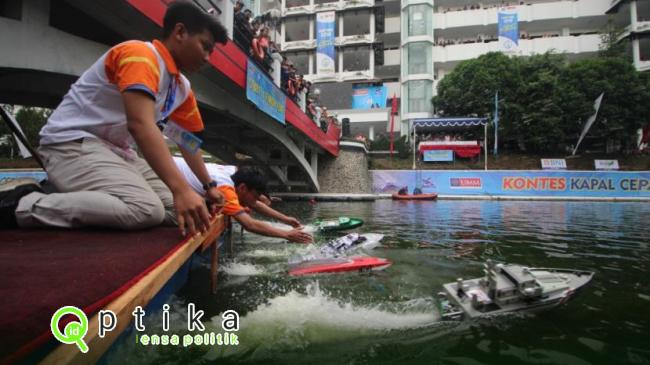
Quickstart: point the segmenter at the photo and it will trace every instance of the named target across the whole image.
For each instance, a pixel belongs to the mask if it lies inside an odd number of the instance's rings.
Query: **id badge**
[[[177,124],[171,121],[167,121],[162,133],[186,151],[192,154],[196,153],[202,144],[202,140],[196,136],[192,133],[186,130]]]

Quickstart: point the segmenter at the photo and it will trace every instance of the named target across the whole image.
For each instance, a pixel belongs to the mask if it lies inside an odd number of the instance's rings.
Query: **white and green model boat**
[[[322,232],[329,232],[346,230],[356,228],[364,224],[363,220],[358,218],[344,217],[339,217],[339,218],[323,220],[318,220],[313,223],[316,229]]]
[[[442,319],[456,319],[481,317],[512,312],[537,312],[553,308],[566,302],[580,289],[590,282],[593,277],[594,273],[589,271],[547,268],[530,268],[518,265],[502,264],[495,264],[491,260],[487,260],[484,271],[486,276],[480,278],[465,280],[459,278],[456,282],[444,284],[444,292],[439,293],[438,302]]]

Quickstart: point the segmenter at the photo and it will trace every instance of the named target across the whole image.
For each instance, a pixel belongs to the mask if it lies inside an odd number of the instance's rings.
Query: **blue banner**
[[[553,171],[451,171],[421,170],[417,171],[399,170],[374,170],[373,175],[373,189],[375,193],[390,193],[395,192],[404,186],[408,186],[409,191],[418,186],[424,193],[437,193],[443,195],[515,196],[524,197],[588,197],[611,198],[650,198],[650,172]]]
[[[336,16],[334,11],[322,12],[317,14],[316,35],[317,46],[316,53],[316,74],[330,74],[335,73],[335,24]]]
[[[423,161],[428,162],[449,162],[454,161],[454,155],[452,150],[425,150],[423,153]]]
[[[279,89],[278,89],[265,73],[258,68],[253,62],[249,61],[247,67],[247,73],[246,94],[247,98],[257,106],[261,110],[282,124],[286,124],[285,119],[286,95]]]
[[[370,86],[363,84],[358,84],[352,86],[352,109],[363,109],[386,108],[387,94],[387,87],[383,86]]]
[[[518,23],[518,15],[515,8],[511,8],[509,9],[502,9],[498,14],[498,39],[499,37],[500,50],[504,52],[518,51],[519,36]]]

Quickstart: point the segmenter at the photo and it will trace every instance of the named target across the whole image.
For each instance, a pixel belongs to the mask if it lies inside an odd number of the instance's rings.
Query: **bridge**
[[[0,3],[0,103],[15,104],[55,108],[71,85],[93,62],[113,45],[129,39],[150,40],[160,36],[162,20],[168,1],[158,0],[10,0]],[[285,119],[284,124],[270,117],[246,98],[247,55],[231,41],[225,45],[218,45],[210,58],[209,64],[196,74],[188,75],[197,97],[205,125],[203,149],[230,164],[238,164],[240,154],[251,157],[255,163],[267,169],[272,177],[271,184],[282,190],[319,191],[318,174],[318,160],[335,158],[339,152],[339,129],[332,124],[325,134],[290,98],[286,98]]]

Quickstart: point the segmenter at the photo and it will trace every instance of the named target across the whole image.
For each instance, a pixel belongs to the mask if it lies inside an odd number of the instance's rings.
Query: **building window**
[[[416,5],[408,7],[408,36],[425,36],[427,35],[432,36],[433,31],[432,22],[432,13],[431,8],[427,5]]]
[[[266,0],[260,2],[260,14],[262,14],[272,9],[279,9],[280,7],[280,1],[276,0]],[[308,0],[307,3],[308,5]]]
[[[431,55],[431,46],[425,42],[409,43],[408,46],[408,75],[421,74],[427,74],[431,73],[433,61]]]
[[[300,41],[309,40],[309,18],[305,17],[289,17],[284,20],[285,24],[285,42]]]
[[[309,0],[286,0],[286,8],[290,8],[294,7],[305,6],[309,5]]]
[[[370,67],[370,54],[371,50],[367,48],[347,48],[342,50],[343,54],[343,72],[358,71],[367,71]]]
[[[345,36],[362,35],[370,33],[370,13],[367,11],[354,11],[352,12],[347,12],[343,14],[343,35]]]
[[[4,17],[13,19],[17,20],[21,20],[22,16],[22,0],[0,0],[0,17]]]
[[[650,61],[650,38],[642,38],[639,40],[640,56],[640,61]]]
[[[323,4],[335,2],[338,2],[338,0],[314,0],[314,4],[318,5],[319,4]]]
[[[417,80],[408,82],[408,113],[430,112],[432,108],[431,102],[432,92],[432,82],[428,80]]]
[[[310,52],[298,52],[294,53],[285,53],[286,58],[292,62],[296,69],[296,74],[300,75],[304,75],[309,74]]]

